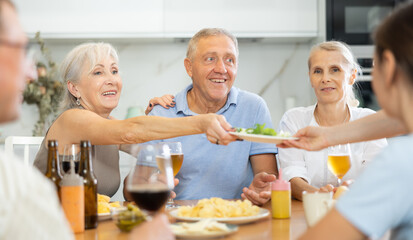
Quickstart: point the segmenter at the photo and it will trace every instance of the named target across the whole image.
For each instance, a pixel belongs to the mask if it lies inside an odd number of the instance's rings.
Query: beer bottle
[[[97,213],[97,180],[93,172],[91,152],[91,145],[90,141],[81,141],[80,145],[81,151],[81,155],[79,169],[79,175],[83,177],[84,191],[84,197],[85,205],[84,203],[85,211],[85,229],[97,228],[97,222],[98,218]]]
[[[48,143],[48,161],[47,170],[45,176],[51,180],[54,184],[56,187],[57,193],[60,200],[60,183],[62,179],[62,176],[61,176],[59,163],[57,151],[58,144],[57,140],[49,140]]]

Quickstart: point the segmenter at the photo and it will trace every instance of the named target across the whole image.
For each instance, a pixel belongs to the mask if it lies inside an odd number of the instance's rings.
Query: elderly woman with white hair
[[[357,107],[359,103],[355,98],[353,87],[357,76],[357,72],[359,68],[350,49],[344,43],[336,41],[327,41],[314,46],[311,50],[308,62],[310,83],[315,93],[317,100],[317,104],[307,107],[299,107],[291,109],[285,113],[280,122],[279,130],[287,131],[293,133],[307,126],[332,126],[341,124],[361,118],[374,113],[374,111],[369,109]],[[332,191],[337,184],[337,177],[330,172],[327,166],[327,149],[315,152],[308,151],[297,149],[285,149],[279,148],[279,155],[280,166],[283,171],[284,179],[291,181],[292,196],[301,201],[303,191]],[[350,144],[351,164],[351,168],[344,177],[343,180],[348,180],[353,179],[358,176],[364,167],[387,143],[385,139]]]
[[[61,73],[67,88],[62,105],[64,111],[53,123],[48,130],[35,160],[35,166],[45,173],[47,168],[47,141],[53,139],[58,140],[59,145],[58,154],[62,154],[65,145],[78,143],[82,140],[90,140],[94,146],[93,157],[94,172],[98,180],[98,193],[113,196],[120,186],[119,159],[119,145],[138,143],[154,140],[194,134],[206,133],[208,139],[214,142],[218,139],[220,144],[226,145],[237,138],[227,133],[233,128],[226,121],[224,117],[213,114],[205,114],[191,117],[179,118],[168,118],[149,116],[143,116],[131,118],[124,120],[115,120],[110,115],[112,111],[118,104],[122,88],[122,81],[119,74],[118,57],[117,53],[111,45],[106,43],[87,43],[76,46],[66,57],[61,66]]]

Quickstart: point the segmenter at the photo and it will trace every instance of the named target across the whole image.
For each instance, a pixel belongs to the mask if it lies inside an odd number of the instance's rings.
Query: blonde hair
[[[76,104],[76,97],[71,94],[67,87],[67,84],[69,81],[76,85],[79,81],[82,73],[82,69],[85,64],[89,64],[89,73],[93,70],[94,66],[104,58],[112,57],[117,64],[119,60],[117,52],[111,44],[99,42],[100,43],[86,43],[79,45],[69,52],[61,64],[60,71],[62,79],[65,85],[66,90],[64,92],[64,96],[60,106],[62,111],[74,108],[78,108],[81,107]]]
[[[211,36],[218,36],[223,35],[229,37],[233,42],[236,49],[236,52],[237,58],[239,53],[238,46],[238,42],[236,37],[226,30],[221,28],[204,28],[195,34],[190,40],[188,44],[187,52],[186,57],[192,60],[195,53],[196,52],[198,43],[200,39],[207,38]]]
[[[356,69],[358,73],[361,73],[361,69],[354,57],[354,56],[350,49],[348,45],[342,42],[338,41],[327,41],[318,44],[312,47],[310,53],[308,60],[308,68],[311,69],[311,58],[314,52],[321,50],[330,51],[336,51],[340,53],[344,58],[347,63],[350,67],[350,71],[352,72]],[[359,101],[355,98],[355,94],[353,88],[354,84],[352,85],[347,85],[345,91],[346,97],[346,101],[349,106],[356,107],[359,105]],[[357,73],[354,81],[358,80],[357,79]]]

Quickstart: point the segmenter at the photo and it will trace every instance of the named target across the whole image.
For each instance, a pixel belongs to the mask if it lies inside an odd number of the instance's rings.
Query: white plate
[[[268,216],[270,212],[266,209],[260,208],[260,210],[258,214],[254,216],[242,217],[219,218],[209,218],[211,219],[220,222],[235,224],[243,224],[248,223],[262,219]],[[184,217],[178,216],[178,210],[180,209],[176,209],[169,212],[169,214],[173,217],[179,220],[188,221],[198,221],[203,219],[205,218],[193,217]]]
[[[238,226],[231,224],[226,224],[230,231],[226,232],[220,232],[206,233],[208,234],[202,233],[174,233],[177,238],[182,239],[206,239],[222,237],[229,235],[237,231],[238,231]],[[171,225],[177,225],[180,223],[175,223]]]
[[[98,221],[108,220],[111,219],[111,214],[109,213],[98,213]]]
[[[240,138],[248,141],[266,143],[279,144],[283,142],[285,140],[298,140],[298,138],[296,137],[284,137],[274,136],[264,135],[252,134],[233,132],[229,132],[229,133],[239,137]]]

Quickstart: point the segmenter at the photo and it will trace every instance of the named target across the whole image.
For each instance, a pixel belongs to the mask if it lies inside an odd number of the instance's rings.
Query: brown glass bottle
[[[49,140],[48,143],[48,159],[47,170],[45,176],[53,182],[56,187],[57,193],[60,200],[60,183],[62,179],[62,176],[61,176],[59,163],[57,151],[58,144],[57,140]]]
[[[91,146],[90,141],[81,141],[80,145],[81,151],[81,155],[79,169],[79,175],[83,177],[84,187],[84,197],[85,205],[84,203],[85,211],[85,229],[96,228],[98,219],[97,210],[98,205],[97,198],[97,180],[94,174],[93,170],[91,152]]]

